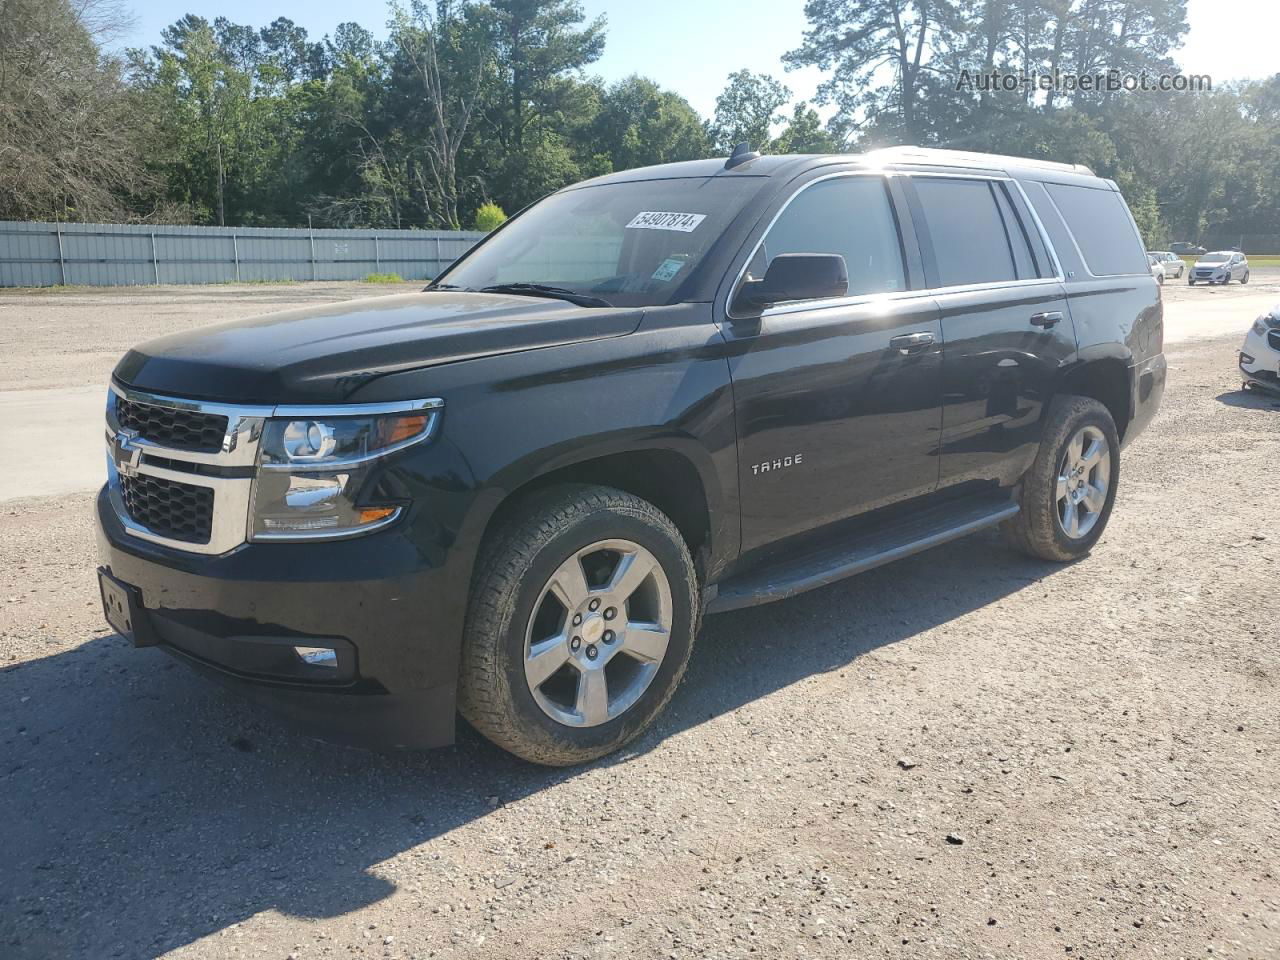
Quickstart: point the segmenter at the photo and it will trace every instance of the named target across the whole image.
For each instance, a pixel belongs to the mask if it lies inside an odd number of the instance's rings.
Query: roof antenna
[[[723,168],[727,170],[761,157],[760,152],[750,150],[748,142],[744,141],[735,146],[730,156],[726,161]]]

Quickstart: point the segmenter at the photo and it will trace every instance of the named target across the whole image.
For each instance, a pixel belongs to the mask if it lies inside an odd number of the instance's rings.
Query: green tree
[[[509,218],[500,206],[491,202],[486,202],[477,209],[474,220],[474,229],[478,231],[490,232],[503,224]]]
[[[839,151],[840,146],[836,138],[824,125],[818,113],[803,100],[794,105],[792,115],[785,128],[772,145],[772,151],[778,153],[830,153]]]
[[[893,139],[916,143],[926,141],[929,102],[922,99],[933,55],[937,51],[944,27],[956,18],[955,0],[806,0],[804,11],[809,24],[800,47],[786,54],[783,59],[790,67],[815,66],[830,74],[819,87],[818,102],[835,104],[839,129],[848,132],[858,129],[868,117],[893,132]],[[884,70],[889,72],[889,83],[876,83]]]
[[[601,156],[607,156],[609,169],[616,170],[701,158],[710,155],[711,146],[702,120],[685,99],[672,92],[664,90],[651,80],[633,75],[615,83],[605,94],[595,123],[595,133]]]
[[[768,74],[759,74],[743,69],[729,75],[726,87],[717,98],[714,117],[709,125],[708,132],[716,151],[721,154],[729,153],[738,143],[746,142],[756,149],[767,149],[772,141],[772,128],[784,119],[780,111],[790,99],[791,90]]]
[[[388,103],[398,121],[381,140],[373,136],[370,145],[379,160],[366,169],[375,180],[386,178],[385,190],[400,181],[405,198],[412,198],[421,214],[414,219],[425,225],[459,229],[464,175],[458,160],[473,130],[488,84],[493,82],[495,61],[486,10],[474,4],[412,0],[407,8],[394,4],[390,46],[392,91]]]
[[[495,76],[488,98],[486,118],[500,162],[489,186],[508,209],[520,209],[540,196],[578,178],[583,157],[570,131],[585,133],[583,109],[598,110],[598,90],[585,90],[573,75],[601,57],[605,40],[605,21],[602,16],[588,22],[578,0],[488,0],[480,13],[490,30]]]

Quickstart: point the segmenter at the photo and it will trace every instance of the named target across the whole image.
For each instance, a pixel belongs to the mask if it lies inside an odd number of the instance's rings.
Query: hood
[[[644,311],[632,308],[588,308],[557,300],[500,294],[436,291],[380,297],[299,309],[205,327],[152,340],[129,351],[115,368],[115,379],[137,389],[198,399],[248,403],[340,402],[371,379],[389,373],[505,353],[625,335],[636,329]]]

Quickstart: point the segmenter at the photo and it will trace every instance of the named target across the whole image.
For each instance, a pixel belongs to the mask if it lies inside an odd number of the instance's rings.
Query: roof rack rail
[[[1094,175],[1094,171],[1086,165],[1043,160],[1005,155],[903,145],[877,149],[864,154],[865,157],[883,161],[888,160],[916,161],[926,163],[955,163],[980,164],[989,166],[994,162],[1012,164],[1028,167]]]

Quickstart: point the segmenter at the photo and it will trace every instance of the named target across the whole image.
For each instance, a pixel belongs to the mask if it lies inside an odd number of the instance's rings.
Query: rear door
[[[886,177],[879,174],[853,173],[818,178],[793,192],[757,244],[729,296],[723,328],[729,347],[738,430],[743,550],[748,551],[880,507],[933,492],[937,486],[942,342],[937,306],[920,287],[918,247]],[[760,278],[773,257],[785,253],[835,253],[844,257],[850,281],[847,297],[774,305],[760,312],[735,303],[733,294],[745,278]]]
[[[1015,183],[1005,177],[922,173],[905,178],[927,277],[939,309],[945,349],[942,379],[941,489],[974,482],[1010,485],[1029,467],[1039,446],[1041,408],[1051,394],[1058,370],[1076,354],[1076,341],[1059,272]]]

